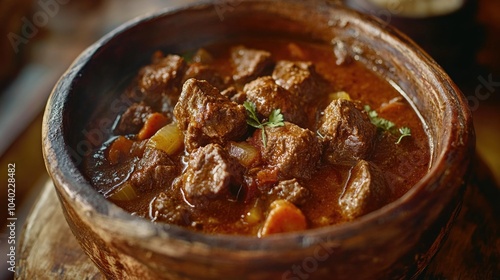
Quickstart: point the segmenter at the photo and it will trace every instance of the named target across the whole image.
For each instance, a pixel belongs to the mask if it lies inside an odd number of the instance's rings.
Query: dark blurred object
[[[78,1],[71,1],[73,2],[75,7],[89,11],[90,10],[92,10],[100,8],[101,6],[105,1],[106,0],[80,0]]]
[[[0,35],[2,36],[2,40],[0,40],[0,59],[1,63],[0,72],[0,89],[2,89],[13,79],[20,69],[26,59],[24,53],[26,45],[25,42],[30,39],[25,37],[34,37],[36,34],[28,27],[29,15],[31,15],[33,11],[33,0],[2,0],[0,4]]]
[[[0,72],[0,90],[2,90],[12,82],[23,66],[34,54],[30,54],[30,49],[33,48],[33,42],[50,33],[54,23],[57,23],[57,18],[61,18],[60,11],[65,10],[65,14],[81,15],[96,10],[106,1],[102,0],[76,0],[68,1],[46,0],[2,0],[0,4],[0,36],[3,36],[0,42],[0,59],[1,63]]]
[[[415,41],[427,52],[455,79],[459,79],[469,74],[475,63],[475,57],[484,40],[484,32],[476,19],[478,4],[477,0],[465,0],[461,1],[455,0],[426,1],[418,0],[395,1],[387,0],[345,0],[346,5],[365,13],[371,14],[378,17],[387,23],[396,27]],[[430,8],[430,6],[438,4],[442,2],[440,10]],[[385,3],[385,5],[375,3]],[[425,9],[426,4],[429,8]]]
[[[478,21],[484,25],[487,36],[482,49],[478,54],[478,63],[485,66],[493,71],[497,78],[494,80],[496,81],[500,80],[500,57],[500,15],[500,1],[496,0],[483,0],[479,2]]]

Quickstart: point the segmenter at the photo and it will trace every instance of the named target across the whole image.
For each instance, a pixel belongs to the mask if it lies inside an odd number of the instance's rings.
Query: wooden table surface
[[[418,279],[475,279],[479,280],[500,279],[500,219],[498,219],[500,212],[500,188],[494,182],[482,161],[478,160],[476,165],[474,174],[464,196],[462,208],[443,246],[438,252],[425,272]],[[51,181],[47,181],[39,198],[26,222],[20,245],[18,269],[16,275],[16,279],[102,279],[104,278],[79,246],[66,223],[53,185]]]

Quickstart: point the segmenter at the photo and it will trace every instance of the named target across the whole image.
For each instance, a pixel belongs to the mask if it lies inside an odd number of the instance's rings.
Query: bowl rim
[[[146,230],[120,231],[127,238],[143,238],[154,233],[152,237],[176,239],[182,241],[195,242],[221,248],[246,251],[261,250],[287,250],[308,247],[327,241],[335,241],[337,237],[350,236],[360,227],[374,225],[395,219],[408,203],[414,203],[423,191],[436,184],[445,177],[453,176],[446,172],[452,160],[458,161],[449,154],[459,138],[466,153],[451,153],[455,157],[461,157],[461,161],[467,157],[467,153],[472,151],[474,145],[471,116],[467,103],[458,88],[439,65],[408,37],[374,17],[356,12],[341,4],[327,3],[317,8],[330,8],[341,9],[355,24],[380,31],[393,46],[405,49],[407,56],[426,65],[425,72],[437,82],[443,83],[443,92],[447,92],[453,105],[448,107],[445,118],[456,130],[447,129],[443,140],[445,144],[443,150],[437,152],[435,162],[424,177],[399,199],[353,221],[299,232],[280,234],[262,238],[251,236],[220,234],[205,234],[173,225],[152,222],[148,219],[135,216],[117,206],[98,193],[84,177],[66,150],[67,145],[64,134],[64,121],[65,105],[74,80],[79,77],[80,73],[90,59],[104,46],[118,36],[126,34],[128,30],[147,22],[167,17],[193,9],[203,9],[210,5],[214,5],[213,1],[204,0],[172,8],[168,8],[137,17],[117,27],[89,47],[79,56],[62,76],[54,88],[47,102],[42,129],[43,151],[46,167],[59,193],[68,198],[85,212],[96,214],[106,220],[114,220],[120,223],[132,223]],[[247,0],[243,2],[275,2],[262,0]],[[110,230],[114,230],[112,225],[102,225]],[[453,124],[458,117],[460,124]],[[301,1],[284,1],[298,3]]]

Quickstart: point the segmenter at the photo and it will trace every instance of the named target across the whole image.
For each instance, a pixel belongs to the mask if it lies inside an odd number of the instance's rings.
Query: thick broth
[[[391,192],[386,200],[387,203],[396,200],[404,194],[426,174],[429,166],[429,139],[425,132],[422,122],[407,101],[383,78],[367,69],[360,63],[354,60],[338,66],[331,47],[307,42],[294,42],[265,39],[244,39],[214,44],[204,47],[214,60],[209,63],[223,77],[233,76],[234,67],[231,63],[231,48],[237,45],[243,45],[248,48],[269,51],[274,62],[282,60],[312,62],[326,83],[322,85],[325,93],[313,100],[305,114],[308,114],[305,126],[316,134],[319,126],[318,122],[332,98],[330,93],[343,91],[349,94],[350,98],[370,107],[377,112],[379,116],[392,122],[398,127],[407,127],[411,129],[411,137],[405,137],[397,144],[398,136],[378,129],[370,154],[365,159],[380,168]],[[222,198],[209,197],[194,204],[186,199],[186,195],[182,188],[178,187],[181,174],[186,168],[190,152],[185,148],[169,158],[178,166],[178,176],[171,185],[154,184],[146,190],[141,190],[141,186],[134,186],[135,194],[131,199],[112,199],[114,195],[137,169],[141,155],[132,153],[120,162],[111,164],[109,158],[109,148],[118,136],[111,132],[108,140],[95,150],[85,161],[84,172],[97,190],[124,209],[136,215],[158,222],[174,223],[194,230],[210,233],[262,235],[262,229],[270,210],[273,199],[266,193],[278,183],[248,187],[252,184],[247,180],[238,188],[232,187],[230,194]],[[298,183],[308,190],[307,200],[297,207],[305,217],[308,229],[341,223],[352,219],[344,216],[340,208],[339,199],[344,192],[354,164],[333,164],[322,159],[317,166],[310,178],[301,178]],[[258,147],[255,129],[249,128],[247,133],[235,141],[246,141]],[[158,215],[158,209],[153,206],[161,193],[162,199],[170,201],[161,205],[172,208]],[[90,129],[103,118],[119,118],[104,113],[90,125]],[[127,139],[138,142],[137,135],[126,135]],[[244,85],[230,81],[238,90],[242,90]],[[270,75],[269,70],[264,70],[261,75]],[[132,88],[137,86],[132,83]]]

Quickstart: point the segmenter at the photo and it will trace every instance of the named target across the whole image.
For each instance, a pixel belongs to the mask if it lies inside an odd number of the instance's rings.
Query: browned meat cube
[[[144,67],[140,70],[138,78],[138,85],[140,90],[144,95],[147,102],[152,104],[158,102],[162,97],[162,95],[177,95],[181,86],[182,79],[186,68],[186,64],[183,58],[177,55],[168,55],[164,57],[160,54],[155,54],[153,60],[153,64]]]
[[[320,145],[314,133],[308,129],[304,129],[292,123],[287,122],[281,127],[267,127],[265,130],[267,137],[266,145],[261,148],[262,158],[269,166],[278,168],[279,172],[280,179],[303,178],[310,178],[312,174],[315,170],[320,159],[321,153]],[[253,136],[261,139],[261,134],[258,130]],[[264,144],[259,139],[258,143]]]
[[[215,87],[221,91],[225,89],[230,79],[229,77],[224,77],[219,74],[212,66],[199,63],[192,63],[187,70],[183,80],[185,81],[191,78],[194,78],[198,80],[205,80]]]
[[[185,82],[180,98],[174,109],[174,114],[178,122],[179,129],[185,132],[185,143],[188,151],[192,151],[201,146],[211,143],[225,144],[228,140],[238,140],[247,132],[246,111],[243,106],[231,101],[226,97],[220,94],[218,90],[207,82],[191,79]]]
[[[343,193],[339,200],[339,204],[343,215],[346,219],[351,220],[366,214],[379,208],[388,203],[388,198],[392,196],[392,190],[389,188],[383,173],[373,164],[363,160],[361,160],[352,168],[349,179],[347,182]]]
[[[230,86],[221,92],[221,94],[225,96],[235,103],[242,104],[246,101],[246,95],[244,92],[237,89],[233,86]]]
[[[323,136],[322,140],[324,148],[324,155],[329,163],[344,163],[351,164],[360,159],[364,159],[368,157],[371,151],[376,135],[376,128],[371,122],[365,111],[358,109],[355,103],[344,99],[338,99],[331,102],[325,110],[322,118],[320,122],[319,134]]]
[[[244,91],[242,91],[235,88],[237,87],[231,86],[227,88],[220,93],[230,99],[232,99],[230,100],[239,104],[243,104],[247,100],[247,96]]]
[[[191,214],[187,205],[182,201],[175,196],[170,192],[162,192],[156,196],[150,205],[150,218],[154,221],[158,220],[167,222],[171,224],[184,225],[190,225],[191,219]]]
[[[229,195],[231,186],[241,186],[245,169],[236,159],[231,157],[219,144],[210,144],[199,148],[190,154],[188,165],[182,176],[182,188],[187,199],[192,203],[197,203],[197,201],[203,201],[212,200]]]
[[[280,109],[286,121],[296,124],[302,127],[306,126],[306,114],[302,107],[301,109],[300,103],[297,97],[277,84],[269,75],[264,77],[261,77],[245,85],[244,90],[247,100],[255,104],[257,113],[263,117],[268,117],[274,109]]]
[[[256,78],[263,73],[266,68],[272,64],[271,54],[269,52],[261,50],[249,49],[243,46],[237,46],[231,50],[231,58],[234,69],[233,80],[239,83],[244,84]]]
[[[171,185],[175,177],[178,176],[178,169],[166,153],[158,149],[150,148],[146,148],[142,157],[137,164],[135,169],[130,178],[131,183],[138,189],[142,191],[148,191],[155,187],[160,187],[165,188]]]
[[[277,84],[291,92],[300,98],[301,101],[307,103],[317,98],[320,93],[320,77],[316,72],[313,64],[309,62],[278,61],[272,74],[273,79],[275,79]]]
[[[275,200],[280,199],[288,201],[295,205],[299,206],[305,203],[310,194],[308,189],[301,186],[299,182],[295,179],[290,179],[292,180],[280,181],[278,185],[274,186],[269,192],[270,197]]]
[[[149,115],[153,113],[153,111],[151,107],[142,103],[133,103],[121,116],[119,122],[115,129],[115,133],[123,135],[133,134],[137,134],[141,129],[146,121]]]

